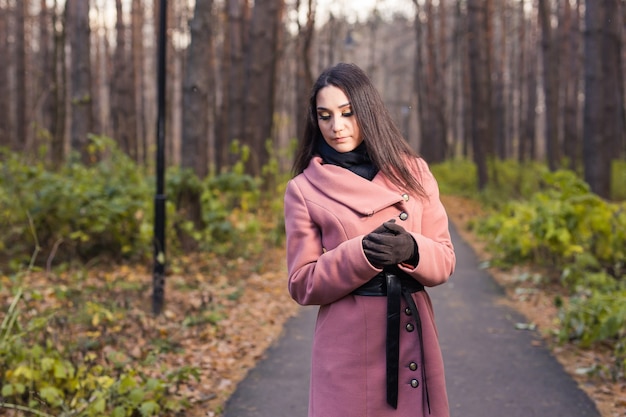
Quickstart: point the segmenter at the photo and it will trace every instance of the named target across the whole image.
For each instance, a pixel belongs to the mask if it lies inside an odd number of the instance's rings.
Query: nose
[[[344,127],[344,123],[342,119],[341,121],[341,117],[337,117],[333,119],[333,125],[332,129],[334,133],[340,132]]]

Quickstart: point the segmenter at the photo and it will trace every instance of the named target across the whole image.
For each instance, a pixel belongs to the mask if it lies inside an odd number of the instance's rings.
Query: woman
[[[295,177],[288,183],[284,201],[290,295],[301,305],[320,305],[313,344],[309,417],[322,417],[449,416],[443,364],[430,298],[423,288],[445,283],[454,270],[455,256],[449,233],[447,215],[439,199],[438,186],[427,165],[409,146],[393,122],[375,88],[364,72],[357,65],[341,63],[324,71],[313,86],[306,129],[294,162]]]

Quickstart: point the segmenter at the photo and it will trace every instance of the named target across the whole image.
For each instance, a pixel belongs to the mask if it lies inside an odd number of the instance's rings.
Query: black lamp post
[[[165,167],[165,108],[166,64],[166,22],[167,0],[160,0],[158,43],[158,56],[157,61],[158,67],[157,88],[158,92],[157,103],[157,143],[156,166],[156,193],[154,201],[154,258],[153,281],[153,312],[156,316],[161,313],[164,302],[165,282],[165,235],[166,213],[165,207],[166,197],[164,189]]]

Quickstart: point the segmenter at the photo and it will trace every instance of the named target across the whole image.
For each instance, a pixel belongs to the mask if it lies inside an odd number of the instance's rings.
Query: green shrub
[[[57,170],[47,169],[42,163],[6,150],[0,152],[0,253],[14,270],[28,265],[43,265],[50,260],[56,263],[68,260],[88,261],[100,256],[115,260],[130,259],[134,260],[145,259],[152,254],[155,180],[119,149],[111,139],[93,136],[90,147],[95,163],[87,166],[77,161],[70,162]],[[200,179],[192,171],[170,168],[166,174],[166,234],[168,253],[178,253],[182,247],[179,239],[185,235],[195,240],[198,249],[231,256],[238,256],[261,250],[268,244],[279,244],[282,240],[282,196],[284,180],[279,174],[274,159],[264,170],[263,181],[243,173],[244,162],[243,158],[230,171]],[[191,222],[182,198],[190,195],[197,199],[201,218],[199,222]],[[242,146],[241,155],[248,154]]]
[[[501,211],[490,216],[482,221],[478,229],[479,234],[489,241],[490,248],[500,261],[506,264],[522,262],[531,262],[542,265],[553,265],[558,268],[574,263],[584,254],[587,261],[592,257],[598,269],[610,273],[617,279],[622,275],[626,244],[626,211],[624,205],[606,202],[590,192],[587,184],[570,171],[559,171],[543,175],[543,187],[527,201],[513,201],[504,205]]]
[[[175,370],[167,379],[156,379],[140,373],[123,364],[117,364],[111,351],[108,362],[118,369],[108,369],[94,361],[95,352],[73,352],[70,347],[59,348],[53,344],[53,334],[50,329],[52,316],[43,316],[28,320],[22,319],[20,305],[23,293],[20,289],[15,295],[5,317],[0,326],[0,394],[2,398],[0,408],[18,410],[41,416],[70,415],[80,417],[98,417],[104,415],[127,417],[139,415],[144,416],[156,416],[161,411],[180,411],[185,403],[168,394],[168,389],[189,376],[185,369]]]
[[[455,159],[436,164],[430,166],[433,174],[437,180],[439,185],[441,194],[448,194],[469,197],[476,196],[477,190],[476,167],[471,161],[464,159]]]
[[[612,175],[611,186],[612,184],[611,196],[614,201],[626,201],[626,161],[622,160],[614,160],[612,166]]]
[[[560,311],[561,328],[559,335],[560,341],[577,341],[583,347],[589,347],[596,343],[610,342],[614,344],[615,360],[614,364],[607,366],[607,370],[615,380],[622,378],[626,375],[626,288],[622,287],[623,289],[609,292],[592,291],[585,295],[577,296],[572,298],[569,305]]]
[[[103,253],[117,258],[145,254],[150,247],[150,230],[147,226],[150,215],[148,204],[150,190],[141,170],[107,138],[92,137],[92,151],[106,154],[103,158],[90,167],[77,162],[70,162],[57,171],[49,171],[40,163],[32,163],[24,157],[3,152],[0,161],[1,176],[0,181],[0,212],[7,214],[3,226],[9,232],[0,237],[8,255],[20,260],[28,257],[36,250],[41,250],[41,259],[56,255],[61,260],[76,256],[86,260]]]

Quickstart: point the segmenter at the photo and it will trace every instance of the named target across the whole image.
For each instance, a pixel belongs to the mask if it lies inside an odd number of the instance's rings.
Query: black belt
[[[421,322],[417,307],[411,295],[413,293],[424,290],[424,286],[411,277],[398,269],[393,270],[385,270],[360,287],[353,291],[353,295],[372,296],[387,296],[387,323],[386,346],[386,357],[387,401],[393,408],[397,408],[398,397],[399,345],[401,298],[406,300],[412,315],[415,318],[421,353],[421,367],[423,395],[426,399],[429,413],[430,415],[430,404],[426,379],[424,351]]]

